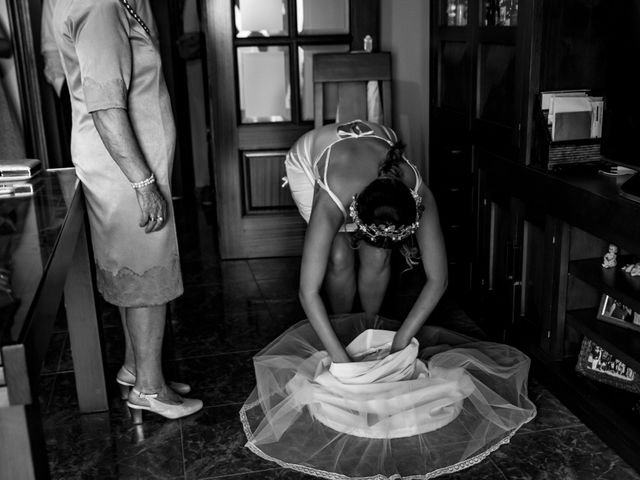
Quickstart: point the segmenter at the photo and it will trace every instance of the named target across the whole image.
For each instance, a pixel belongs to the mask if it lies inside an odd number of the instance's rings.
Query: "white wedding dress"
[[[528,358],[515,348],[500,344],[480,341],[439,327],[425,326],[404,350],[390,354],[390,347],[398,323],[381,318],[367,321],[363,315],[344,315],[331,318],[334,328],[354,362],[333,364],[308,321],[303,321],[293,326],[254,357],[257,385],[241,409],[240,415],[247,438],[247,447],[260,456],[285,467],[316,476],[331,479],[426,479],[461,470],[479,462],[510,439],[517,429],[534,417],[537,410],[527,397]]]

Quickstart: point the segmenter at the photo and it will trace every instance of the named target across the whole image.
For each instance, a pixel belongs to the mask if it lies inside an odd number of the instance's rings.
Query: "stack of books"
[[[546,115],[549,130],[552,142],[581,140],[602,138],[602,125],[604,105],[604,99],[600,96],[591,96],[588,90],[565,90],[541,92],[541,108]]]

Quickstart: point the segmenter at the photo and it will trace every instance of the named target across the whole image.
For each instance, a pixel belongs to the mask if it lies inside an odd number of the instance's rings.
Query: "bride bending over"
[[[447,261],[436,205],[430,190],[425,186],[417,169],[403,154],[403,147],[392,130],[381,125],[360,121],[345,124],[331,124],[308,132],[293,145],[286,159],[287,176],[293,197],[303,218],[308,222],[302,257],[299,295],[305,313],[334,362],[347,362],[351,360],[329,324],[327,309],[319,293],[324,284],[332,313],[337,314],[350,312],[357,292],[364,312],[370,316],[378,315],[390,278],[391,250],[403,247],[403,253],[412,263],[418,255],[407,245],[414,235],[427,280],[413,307],[394,337],[391,352],[405,348],[436,306],[447,286]]]
[[[446,256],[434,198],[414,166],[406,159],[394,131],[373,123],[356,121],[344,124],[333,124],[311,131],[298,140],[286,157],[287,176],[294,200],[308,224],[302,258],[299,297],[308,318],[295,324],[253,357],[257,385],[239,412],[250,451],[279,465],[326,479],[427,479],[469,468],[509,441],[518,429],[535,416],[535,407],[527,397],[528,358],[511,346],[477,340],[442,328],[424,324],[447,287]],[[377,316],[390,279],[390,254],[399,247],[409,263],[421,261],[427,280],[406,318],[400,323]],[[357,292],[365,313],[349,314]],[[320,294],[324,286],[333,315],[329,315]]]

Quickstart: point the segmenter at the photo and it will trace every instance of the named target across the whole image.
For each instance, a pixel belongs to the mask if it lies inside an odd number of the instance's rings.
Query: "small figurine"
[[[608,252],[604,255],[603,259],[602,268],[611,268],[617,266],[617,258],[618,248],[615,244],[610,244]]]
[[[640,276],[640,262],[633,264],[628,264],[621,268],[626,273],[630,274],[632,276]]]

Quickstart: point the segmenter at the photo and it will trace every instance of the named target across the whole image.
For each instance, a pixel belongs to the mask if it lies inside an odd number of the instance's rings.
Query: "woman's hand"
[[[141,210],[141,216],[139,226],[144,228],[146,233],[158,231],[165,225],[167,213],[167,208],[166,201],[155,183],[154,183],[136,190],[137,199]]]
[[[402,330],[398,330],[394,336],[391,348],[390,353],[394,353],[400,351],[404,349],[408,346],[411,341],[411,338],[406,338]]]

